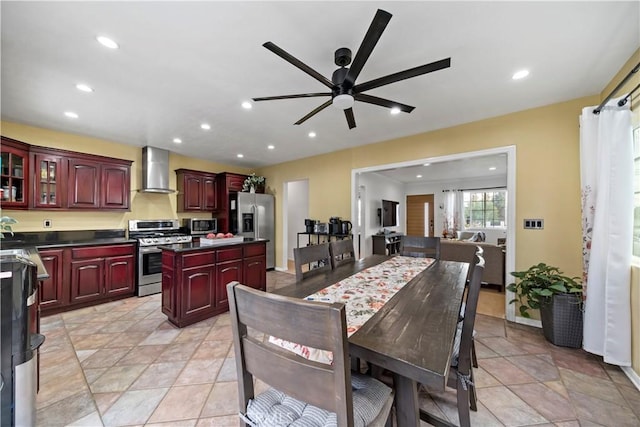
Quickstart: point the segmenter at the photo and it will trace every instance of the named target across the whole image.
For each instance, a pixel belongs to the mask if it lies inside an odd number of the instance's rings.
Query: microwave
[[[190,218],[188,219],[183,219],[182,227],[190,234],[195,235],[213,233],[217,232],[217,218]]]

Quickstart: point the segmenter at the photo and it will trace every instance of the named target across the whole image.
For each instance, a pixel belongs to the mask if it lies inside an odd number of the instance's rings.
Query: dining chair
[[[480,258],[484,259],[483,257],[484,251],[481,246],[476,246],[476,251],[470,263],[467,281],[466,285],[467,287],[466,292],[468,297],[469,284],[473,275],[474,270],[476,265]],[[473,367],[478,368],[477,356],[475,346],[475,339],[476,331],[474,330],[472,337],[471,353],[472,359],[472,363]],[[460,323],[464,318],[464,314],[466,306],[466,296],[464,302],[462,302],[460,314]]]
[[[440,259],[440,237],[413,236],[401,236],[399,254],[405,256],[415,257]]]
[[[332,269],[330,251],[328,242],[322,244],[312,245],[296,248],[293,249],[296,275],[296,281],[300,281],[306,278]],[[305,264],[309,266],[307,271],[303,271],[303,267]]]
[[[456,389],[459,423],[460,427],[470,427],[470,409],[477,412],[477,397],[475,388],[471,354],[472,350],[475,319],[484,266],[484,259],[479,255],[473,272],[471,281],[468,286],[465,303],[464,318],[457,328],[451,367],[446,385]],[[426,412],[421,411],[421,420],[432,423],[434,419]]]
[[[355,425],[382,426],[391,424],[391,410],[394,394],[390,387],[371,377],[351,372],[349,365],[348,343],[346,332],[346,311],[343,303],[327,303],[303,300],[264,292],[235,282],[227,284],[227,289],[237,372],[241,426],[303,425],[334,425],[351,427]],[[302,346],[331,351],[333,356],[332,364],[327,364],[310,360],[259,337],[260,335],[277,337]],[[258,379],[269,386],[268,390],[256,395],[254,379]]]
[[[355,262],[355,254],[354,247],[352,239],[343,239],[330,242],[330,253],[332,268],[336,268],[338,266],[343,264]]]

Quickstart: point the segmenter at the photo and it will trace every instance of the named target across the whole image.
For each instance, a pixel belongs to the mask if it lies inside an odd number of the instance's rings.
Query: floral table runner
[[[306,297],[307,300],[327,302],[327,303],[340,302],[345,304],[347,325],[347,336],[351,336],[370,318],[392,298],[395,293],[431,264],[434,260],[430,258],[423,258],[396,256],[386,261],[364,270]],[[331,364],[333,359],[331,352],[300,345],[274,337],[270,337],[269,342],[280,346],[308,359],[324,363]]]

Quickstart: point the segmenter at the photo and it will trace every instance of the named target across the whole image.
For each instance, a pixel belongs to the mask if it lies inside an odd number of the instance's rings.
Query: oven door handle
[[[154,253],[161,253],[162,251],[162,250],[156,247],[142,247],[140,248],[139,249],[139,253],[143,254]]]

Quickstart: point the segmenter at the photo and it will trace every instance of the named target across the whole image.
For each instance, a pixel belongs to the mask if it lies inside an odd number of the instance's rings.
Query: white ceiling
[[[367,2],[0,2],[2,31],[1,119],[139,146],[151,145],[187,155],[240,166],[257,167],[447,127],[517,111],[599,93],[640,45],[640,2]],[[299,126],[292,124],[325,101],[325,97],[258,102],[251,111],[240,107],[241,102],[254,97],[325,91],[320,83],[261,46],[266,40],[274,43],[330,79],[334,68],[334,50],[348,46],[355,54],[378,7],[394,15],[356,82],[362,82],[451,56],[451,68],[374,89],[366,93],[415,106],[413,113],[390,116],[388,109],[359,102],[354,107],[357,128],[349,131],[342,111],[329,107]],[[96,43],[95,35],[108,35],[120,44],[119,50],[109,50]],[[510,80],[513,73],[523,68],[531,69],[531,76],[519,81]],[[81,81],[96,89],[89,95],[74,88]],[[65,118],[64,111],[76,111],[78,119]],[[199,128],[204,121],[213,127],[207,132]],[[172,144],[173,137],[182,137],[183,144]],[[318,133],[314,140],[306,136],[311,131]]]

